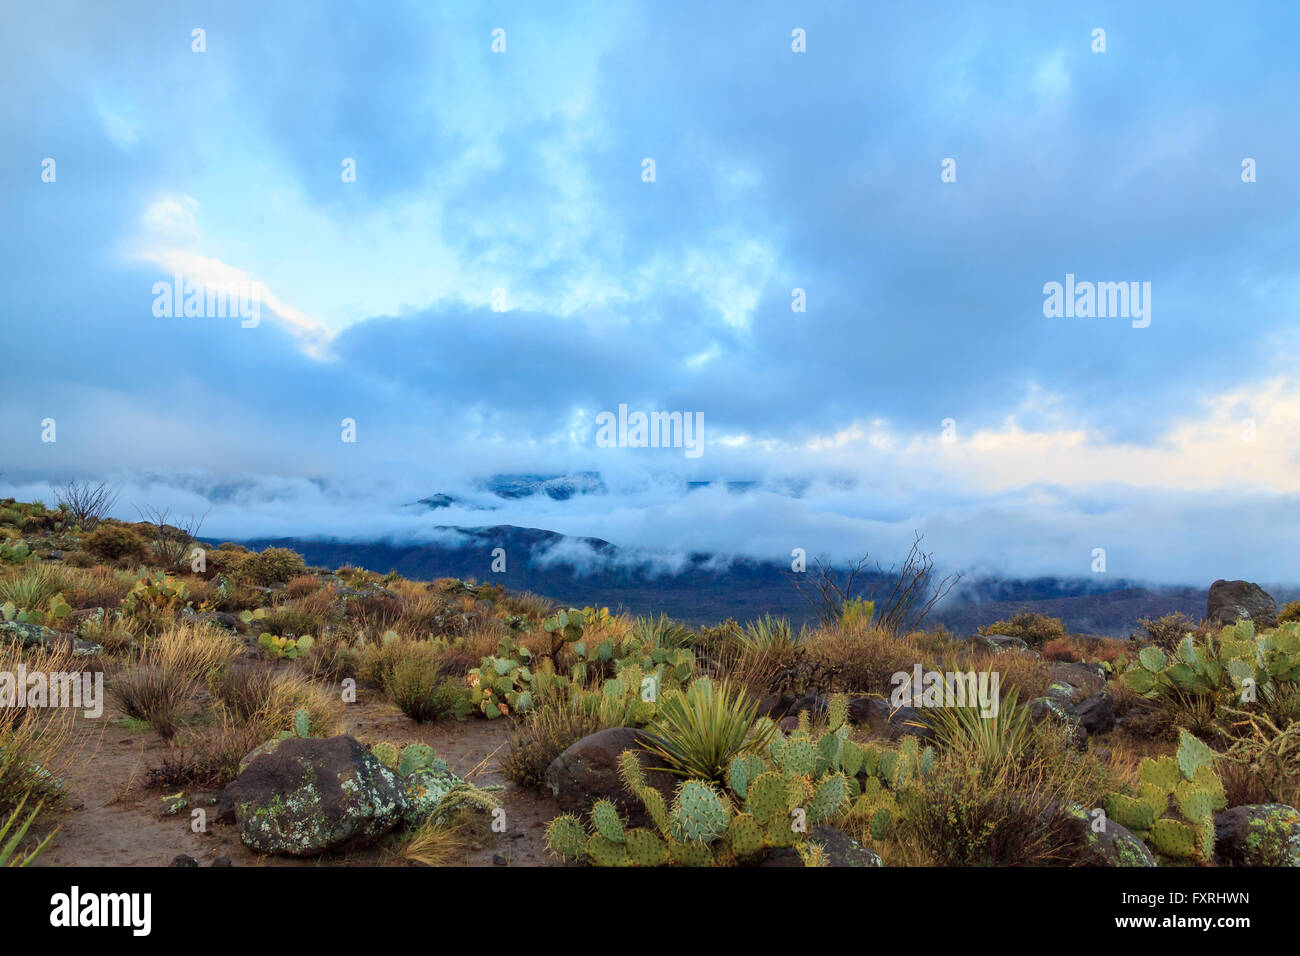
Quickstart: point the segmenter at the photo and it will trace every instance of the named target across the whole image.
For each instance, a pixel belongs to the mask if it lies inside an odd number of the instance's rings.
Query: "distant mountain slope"
[[[258,549],[271,545],[292,548],[313,565],[334,567],[349,564],[381,572],[396,571],[410,578],[460,577],[500,583],[510,589],[539,592],[569,605],[605,605],[641,614],[665,613],[692,624],[710,624],[730,617],[745,621],[769,613],[802,622],[811,620],[811,612],[786,576],[784,565],[740,559],[720,568],[712,555],[694,553],[669,570],[601,539],[568,537],[548,530],[502,525],[456,529],[463,543],[451,545],[348,541],[306,538],[254,539],[242,543]],[[1146,587],[1120,580],[1104,584],[1092,579],[965,579],[933,617],[961,636],[1025,609],[1061,618],[1072,632],[1124,637],[1132,633],[1139,619],[1180,611],[1197,620],[1204,614],[1208,581],[1204,587]],[[492,573],[493,548],[505,549],[507,566],[505,573]],[[1300,589],[1272,589],[1279,603],[1300,596]]]

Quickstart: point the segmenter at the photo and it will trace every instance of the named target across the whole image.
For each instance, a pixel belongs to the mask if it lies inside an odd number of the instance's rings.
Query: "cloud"
[[[674,554],[692,549],[780,556],[797,540],[836,551],[904,547],[919,526],[957,562],[1072,568],[1093,545],[1151,562],[1150,574],[1206,576],[1227,552],[1289,573],[1300,428],[1294,377],[1298,181],[1285,173],[1300,131],[1286,122],[1298,71],[1289,43],[1300,14],[1280,13],[1268,24],[1173,7],[1103,8],[1109,52],[1090,51],[1090,24],[1033,3],[942,11],[823,9],[802,12],[809,53],[790,53],[788,10],[774,3],[708,5],[684,20],[649,4],[498,5],[509,52],[492,54],[487,24],[472,10],[397,3],[374,12],[332,2],[294,12],[238,1],[202,9],[209,52],[190,52],[194,12],[83,7],[13,12],[0,39],[0,79],[20,94],[0,101],[3,294],[0,317],[10,362],[0,422],[5,478],[22,486],[64,474],[110,474],[186,503],[231,483],[249,491],[212,512],[232,533],[422,533],[404,504],[495,472],[600,470],[612,488],[608,499],[504,505],[497,518]],[[705,458],[593,448],[595,415],[618,407],[704,413]],[[1041,288],[1066,276],[1153,283],[1153,324],[1043,317]],[[177,272],[205,286],[249,282],[269,320],[259,324],[153,316],[151,286]],[[694,482],[755,481],[750,494],[685,490]],[[59,420],[58,444],[39,442],[42,418]],[[1244,156],[1259,161],[1259,182],[1239,181]],[[38,163],[56,157],[58,182],[40,182]],[[358,443],[339,440],[344,417],[358,422]],[[940,162],[955,159],[957,182],[940,182]],[[656,159],[657,181],[641,181],[643,158]],[[807,312],[792,312],[792,289],[806,290]],[[356,160],[357,182],[340,179],[343,160]]]

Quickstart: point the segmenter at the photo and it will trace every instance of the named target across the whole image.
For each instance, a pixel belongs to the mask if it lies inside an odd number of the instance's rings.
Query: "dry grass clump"
[[[915,665],[930,658],[913,636],[899,637],[884,629],[870,624],[861,624],[851,627],[821,627],[809,634],[806,644],[808,656],[830,667],[838,668],[836,688],[850,693],[871,694],[889,693],[893,686],[891,679],[893,674],[900,671],[910,673]]]
[[[159,735],[167,739],[174,736],[198,686],[232,662],[241,647],[234,637],[201,624],[187,624],[173,627],[145,644],[133,666],[115,676],[109,687],[109,693],[122,711],[131,717],[148,722]]]
[[[340,697],[326,690],[295,669],[279,668],[265,664],[229,666],[212,677],[208,684],[210,693],[234,722],[254,728],[260,743],[280,733],[292,730],[296,713],[301,709],[307,709],[309,732],[316,736],[332,736],[342,730],[344,706]]]
[[[600,716],[571,707],[563,700],[548,700],[525,716],[511,740],[509,750],[501,760],[504,775],[518,786],[534,789],[543,787],[546,770],[556,757],[575,742],[605,728]]]
[[[971,761],[965,749],[955,748],[941,752],[923,786],[909,788],[902,796],[897,829],[881,852],[890,864],[958,866],[987,865],[1032,866],[1065,865],[1077,862],[1077,834],[1066,816],[1053,810],[1075,803],[1088,807],[1098,806],[1118,782],[1113,771],[1090,754],[1080,754],[1069,746],[1064,729],[1052,724],[1036,729],[1032,743],[1017,753],[1009,747],[1002,758]]]
[[[286,587],[286,595],[292,599],[302,599],[317,592],[322,586],[319,578],[313,574],[303,574],[295,577],[288,581]]]
[[[397,595],[380,592],[374,592],[349,597],[346,603],[346,617],[359,627],[378,634],[393,628],[402,616],[404,608],[403,602]]]
[[[76,711],[66,708],[1,706],[0,711],[0,820],[6,819],[28,794],[48,807],[63,794],[59,781],[77,756],[77,748],[70,743]],[[72,673],[85,671],[85,661],[65,651],[42,649],[23,650],[17,643],[0,643],[0,672],[16,674],[21,666],[29,673]]]
[[[147,779],[150,786],[167,789],[188,788],[217,789],[232,781],[238,774],[239,764],[243,757],[268,739],[257,724],[241,724],[222,714],[219,726],[198,729],[189,734],[186,740],[164,753],[148,771]]]
[[[437,656],[407,654],[398,658],[384,686],[385,693],[406,715],[417,722],[432,722],[446,716],[466,717],[470,711],[468,688],[464,681],[448,674],[442,669]]]
[[[467,866],[474,840],[469,826],[463,821],[455,821],[448,823],[437,823],[431,818],[419,828],[401,851],[402,858],[411,864],[434,867]]]
[[[136,644],[136,635],[119,613],[111,608],[101,608],[81,619],[78,623],[76,630],[77,636],[85,640],[100,644],[107,654],[117,654],[126,651]]]

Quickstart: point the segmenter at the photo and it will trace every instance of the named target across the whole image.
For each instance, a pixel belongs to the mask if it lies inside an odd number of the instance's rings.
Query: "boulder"
[[[1051,696],[1066,700],[1075,705],[1082,703],[1085,699],[1101,690],[1106,685],[1106,673],[1099,663],[1066,662],[1056,661],[1047,664],[1051,682],[1045,696]]]
[[[1106,818],[1103,829],[1094,829],[1094,817],[1082,807],[1077,805],[1064,808],[1054,804],[1048,808],[1047,814],[1066,826],[1067,831],[1075,836],[1076,865],[1095,867],[1156,867],[1158,863],[1146,845],[1130,831],[1115,821]]]
[[[1074,705],[1067,699],[1059,695],[1050,694],[1033,699],[1029,705],[1030,718],[1034,723],[1051,720],[1059,721],[1069,728],[1069,745],[1080,751],[1086,750],[1088,736],[1080,721]]]
[[[1075,708],[1075,712],[1083,729],[1091,735],[1108,733],[1116,724],[1113,700],[1108,691],[1102,690],[1091,696]]]
[[[410,800],[395,774],[351,736],[327,738],[287,738],[257,749],[240,774],[222,793],[218,819],[235,819],[244,844],[262,853],[300,857],[363,848],[401,823],[411,809]]]
[[[103,654],[103,648],[100,644],[84,640],[73,635],[56,631],[40,625],[13,621],[0,621],[0,642],[19,642],[24,648],[39,647],[57,651],[71,651],[74,656],[99,656]]]
[[[1215,814],[1215,859],[1219,865],[1300,867],[1300,811],[1281,803],[1235,807]]]
[[[826,866],[838,868],[853,867],[879,867],[883,865],[879,856],[873,851],[862,846],[841,830],[823,825],[817,825],[809,833],[809,839],[821,845],[826,856]],[[762,867],[801,867],[805,864],[795,848],[781,848],[768,851],[758,865]]]
[[[1230,625],[1241,619],[1251,619],[1259,630],[1276,627],[1278,622],[1278,611],[1276,601],[1258,585],[1244,580],[1227,581],[1220,579],[1212,584],[1208,595],[1206,618],[1214,626]]]
[[[849,700],[849,722],[869,726],[873,733],[893,739],[897,739],[905,735],[914,735],[924,740],[932,740],[935,734],[929,727],[923,725],[921,710],[911,706],[892,708],[887,700],[879,697],[856,697]]]
[[[974,634],[967,639],[977,648],[999,654],[1004,653],[1030,650],[1029,644],[1021,638],[1007,635],[988,635]]]
[[[585,817],[594,803],[604,797],[610,800],[624,813],[630,827],[654,826],[641,802],[624,788],[619,774],[618,759],[624,750],[634,750],[645,774],[646,782],[664,794],[666,801],[671,802],[679,778],[664,771],[650,769],[655,763],[655,758],[640,748],[643,733],[633,728],[617,727],[606,729],[577,741],[555,758],[546,771],[545,781],[563,811]]]

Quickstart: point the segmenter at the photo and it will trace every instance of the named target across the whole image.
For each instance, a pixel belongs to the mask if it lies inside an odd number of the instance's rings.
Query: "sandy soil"
[[[234,866],[407,865],[399,854],[401,842],[392,838],[370,849],[346,855],[307,860],[262,856],[243,846],[234,825],[216,823],[216,805],[208,806],[207,833],[192,832],[190,811],[204,802],[202,794],[186,792],[191,804],[175,816],[162,815],[162,791],[147,786],[148,770],[169,747],[152,730],[129,728],[110,707],[98,721],[78,717],[73,745],[80,755],[66,775],[70,798],[59,818],[60,830],[35,866],[166,866],[179,854],[189,855],[205,866],[220,857],[228,857]],[[520,790],[503,778],[497,758],[506,751],[512,727],[509,721],[449,720],[430,725],[417,724],[387,702],[362,690],[357,703],[349,706],[345,731],[365,744],[387,739],[398,744],[421,742],[429,744],[458,774],[479,786],[504,785],[507,789],[498,795],[505,810],[506,833],[488,835],[470,854],[469,865],[555,865],[545,846],[544,827],[560,811],[549,794]]]

